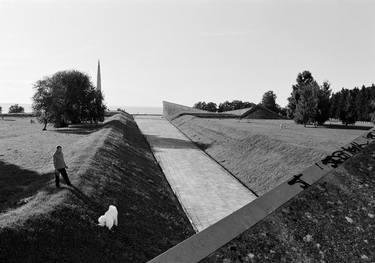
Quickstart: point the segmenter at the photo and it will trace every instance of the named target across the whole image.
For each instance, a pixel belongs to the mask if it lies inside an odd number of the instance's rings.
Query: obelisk
[[[97,75],[97,90],[101,91],[101,79],[100,64],[100,60],[98,60],[98,64]]]

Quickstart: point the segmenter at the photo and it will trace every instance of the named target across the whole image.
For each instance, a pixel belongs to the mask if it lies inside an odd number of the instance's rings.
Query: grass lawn
[[[88,135],[96,129],[56,129],[49,125],[47,132],[42,130],[43,125],[38,123],[31,124],[30,119],[36,118],[5,117],[4,120],[0,119],[0,169],[1,173],[0,180],[0,212],[7,208],[17,204],[22,197],[26,197],[31,195],[42,186],[46,185],[54,177],[53,173],[54,169],[52,160],[52,156],[56,149],[57,144],[63,147],[65,159],[68,165],[74,160],[83,162],[87,155],[82,149],[89,148],[93,138]],[[78,168],[71,165],[67,172],[76,173]]]
[[[289,120],[265,120],[253,119],[240,121],[236,119],[211,119],[188,116],[183,116],[171,121],[177,127],[214,159],[227,169],[242,182],[258,195],[262,195],[302,170],[365,132],[363,129],[346,129],[339,125],[333,125],[332,128],[326,127],[315,128],[311,126],[305,128]],[[280,123],[287,123],[287,129],[280,129]]]
[[[19,119],[12,121],[0,120],[0,195],[2,202],[2,208],[0,212],[0,262],[145,262],[192,235],[194,231],[163,175],[146,142],[131,116],[126,114],[119,114],[107,119],[103,126],[92,129],[86,128],[62,129],[56,130],[51,127],[46,131],[41,131],[42,125],[30,124],[30,119]],[[69,167],[68,173],[74,187],[54,188],[52,156],[57,144],[62,145],[66,160]],[[108,208],[110,204],[116,205],[119,212],[119,226],[110,231],[97,225],[97,220]]]

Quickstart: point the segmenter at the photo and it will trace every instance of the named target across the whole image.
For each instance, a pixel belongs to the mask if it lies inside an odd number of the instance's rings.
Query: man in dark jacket
[[[72,186],[72,185],[69,179],[65,168],[69,168],[68,167],[65,163],[61,146],[57,146],[57,149],[53,156],[53,161],[55,169],[55,179],[56,187],[60,188],[59,181],[59,174],[61,173],[67,185]]]

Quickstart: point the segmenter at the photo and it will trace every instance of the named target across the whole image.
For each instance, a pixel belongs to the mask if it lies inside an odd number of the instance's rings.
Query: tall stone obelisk
[[[98,60],[98,64],[97,75],[97,90],[101,91],[101,79],[100,64],[100,60]]]

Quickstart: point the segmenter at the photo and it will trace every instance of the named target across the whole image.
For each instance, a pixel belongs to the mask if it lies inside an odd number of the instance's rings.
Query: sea
[[[111,110],[116,110],[119,108],[124,110],[130,114],[162,114],[162,107],[158,107],[140,106],[106,106]],[[9,109],[10,106],[18,103],[1,103],[0,102],[0,107],[2,107],[2,113],[8,113]],[[25,113],[31,113],[32,109],[31,104],[27,104],[19,103],[18,104],[20,106],[24,107],[25,111]]]

